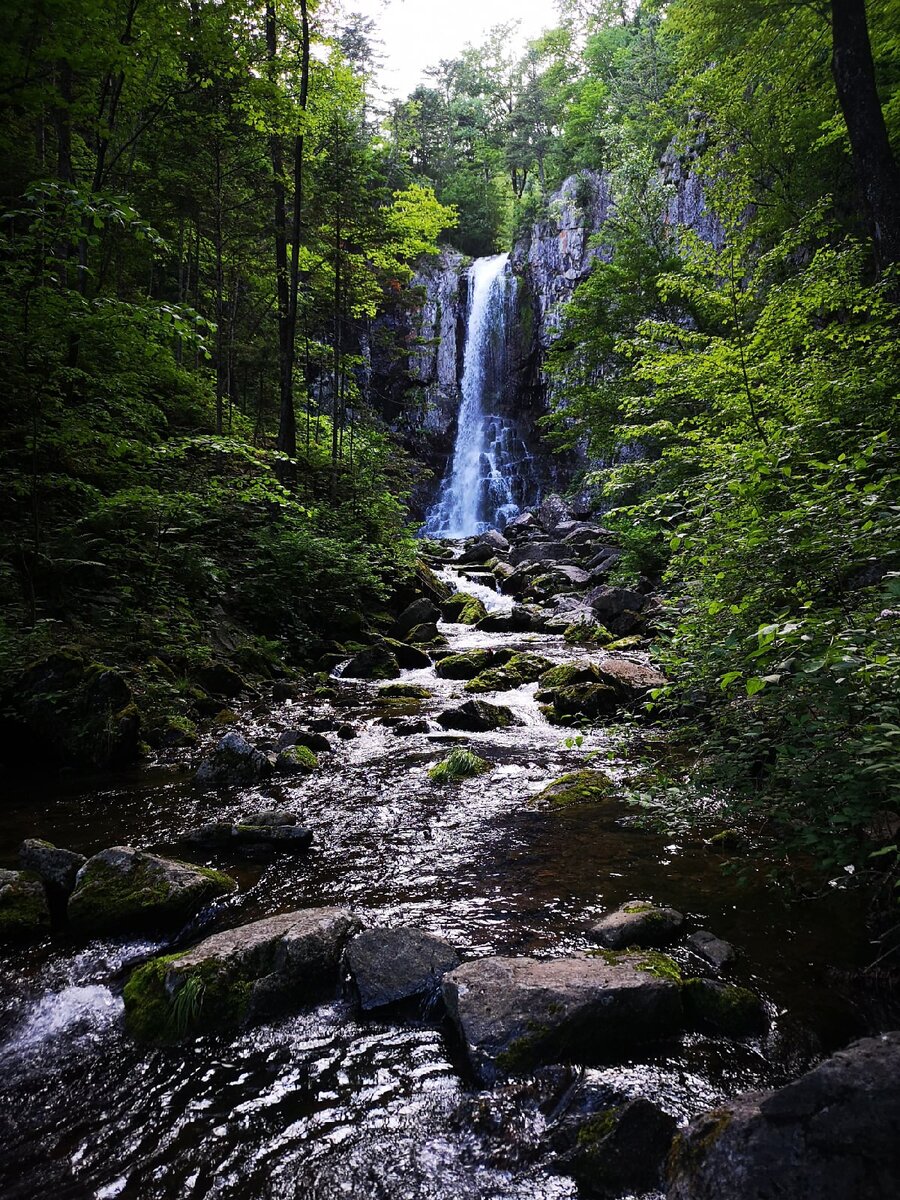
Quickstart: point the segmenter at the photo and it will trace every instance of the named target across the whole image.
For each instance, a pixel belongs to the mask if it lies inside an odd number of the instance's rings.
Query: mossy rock
[[[15,940],[43,935],[49,928],[50,918],[44,885],[38,877],[28,872],[0,869],[0,940]]]
[[[461,747],[455,747],[447,757],[430,769],[428,773],[433,782],[441,784],[455,782],[480,775],[491,770],[491,764],[468,749]]]
[[[669,955],[659,951],[630,947],[625,949],[600,949],[588,951],[589,956],[599,958],[611,965],[626,963],[636,969],[652,976],[682,985],[684,983],[682,971],[677,962]]]
[[[452,623],[460,623],[468,625],[474,625],[488,614],[483,603],[478,598],[463,592],[457,592],[440,605],[443,619]]]
[[[563,633],[564,640],[571,645],[584,645],[600,647],[606,647],[613,641],[614,635],[603,625],[586,622],[576,622],[567,626]]]
[[[431,690],[426,687],[420,685],[401,683],[391,683],[378,688],[378,698],[393,700],[422,700],[430,698],[432,694]]]
[[[510,690],[536,681],[548,672],[550,665],[549,661],[541,656],[525,652],[512,655],[504,665],[490,667],[465,684],[465,691],[477,693],[492,691]]]
[[[540,687],[538,697],[543,698],[545,693],[549,693],[561,688],[572,686],[578,684],[593,684],[599,682],[599,676],[596,667],[588,661],[578,661],[563,664],[550,668],[539,677]]]
[[[477,649],[463,653],[447,655],[436,662],[434,669],[437,677],[447,679],[471,679],[486,669],[494,659],[492,652],[486,649]]]
[[[645,1098],[636,1098],[592,1114],[579,1125],[574,1148],[562,1157],[560,1167],[573,1176],[586,1195],[611,1199],[628,1193],[655,1191],[661,1183],[663,1166],[677,1129],[677,1122]]]
[[[601,718],[615,715],[619,707],[619,700],[614,688],[602,683],[591,684],[581,683],[555,689],[550,694],[552,713],[550,720],[563,724],[577,717],[593,722]],[[548,694],[545,689],[538,696],[544,700]]]
[[[576,804],[593,803],[610,799],[615,793],[615,786],[608,776],[597,770],[584,769],[564,775],[550,784],[532,798],[532,804],[548,804],[554,807]]]
[[[316,754],[306,745],[296,744],[284,748],[279,752],[276,761],[276,769],[282,774],[308,774],[317,771],[320,765]]]
[[[213,1032],[240,1026],[248,1015],[253,984],[238,971],[229,972],[219,963],[202,963],[181,974],[172,975],[169,968],[185,956],[181,953],[154,959],[134,971],[125,986],[123,994],[128,1032],[140,1041],[161,1044],[178,1041],[201,1032]]]
[[[684,985],[684,1001],[686,1012],[702,1027],[707,1027],[732,1037],[742,1037],[764,1032],[768,1025],[768,1020],[762,1000],[753,992],[740,986],[707,979],[688,979]]]
[[[618,639],[607,644],[606,649],[611,652],[620,652],[640,648],[644,640],[640,635],[633,634]]]

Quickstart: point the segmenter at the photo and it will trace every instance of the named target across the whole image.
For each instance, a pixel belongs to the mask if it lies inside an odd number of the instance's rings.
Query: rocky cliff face
[[[538,421],[548,408],[549,382],[544,370],[546,354],[559,332],[563,307],[589,273],[594,260],[612,254],[600,236],[615,207],[608,174],[584,170],[568,178],[548,202],[546,215],[530,227],[511,249],[510,266],[516,280],[506,351],[507,368],[501,408],[515,423],[516,434],[528,445],[538,493],[546,486],[558,487],[575,467],[541,451]],[[447,247],[438,258],[422,265],[392,312],[380,318],[371,340],[369,381],[372,398],[388,422],[432,472],[430,478],[423,477],[413,506],[422,512],[433,495],[453,446],[459,405],[465,334],[469,259]],[[724,237],[720,223],[706,206],[702,180],[694,173],[690,159],[668,150],[660,162],[660,179],[669,192],[664,219],[667,226],[686,226],[718,246]]]

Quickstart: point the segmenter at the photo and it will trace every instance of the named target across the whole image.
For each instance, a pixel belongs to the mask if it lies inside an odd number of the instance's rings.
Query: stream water
[[[183,766],[162,763],[125,778],[49,782],[35,777],[8,787],[0,845],[0,863],[13,864],[20,839],[36,835],[87,853],[121,842],[171,853],[180,835],[200,822],[276,801],[301,813],[316,835],[310,856],[252,864],[215,860],[240,880],[240,891],[199,920],[194,933],[305,905],[350,904],[369,922],[414,924],[453,941],[466,957],[491,953],[558,955],[586,946],[585,930],[598,913],[634,896],[667,903],[736,945],[741,957],[734,977],[764,995],[773,1021],[767,1037],[738,1043],[691,1033],[667,1047],[587,1074],[588,1080],[652,1098],[683,1120],[727,1094],[782,1082],[865,1028],[864,1019],[834,986],[830,968],[854,968],[868,956],[859,911],[844,893],[793,905],[763,881],[762,864],[747,859],[750,881],[742,886],[702,842],[662,836],[634,827],[629,810],[615,802],[551,812],[529,807],[531,795],[596,752],[615,775],[614,730],[590,731],[580,747],[566,747],[564,731],[545,722],[534,700],[535,685],[485,698],[513,707],[523,724],[493,734],[447,735],[431,722],[428,732],[400,738],[385,721],[406,713],[430,715],[465,696],[462,683],[440,680],[427,668],[401,677],[433,689],[432,700],[406,705],[379,701],[376,685],[335,678],[336,697],[280,706],[260,701],[241,714],[240,729],[260,743],[311,718],[355,725],[357,739],[334,744],[317,775],[235,793],[197,790]],[[120,1022],[123,967],[155,949],[149,942],[103,941],[81,946],[51,940],[3,954],[0,1010],[0,1065],[4,1095],[0,1120],[0,1195],[7,1198],[197,1197],[422,1200],[544,1200],[575,1195],[574,1184],[542,1158],[514,1155],[515,1132],[542,1119],[523,1106],[485,1130],[465,1118],[473,1089],[440,1020],[362,1021],[347,996],[228,1038],[208,1035],[182,1046],[148,1051],[130,1042]],[[442,625],[453,649],[500,644],[533,649],[559,662],[573,656],[560,637],[482,633],[462,625]],[[426,772],[456,739],[471,744],[494,765],[489,775],[448,787],[432,784]],[[494,608],[507,600],[465,582]]]

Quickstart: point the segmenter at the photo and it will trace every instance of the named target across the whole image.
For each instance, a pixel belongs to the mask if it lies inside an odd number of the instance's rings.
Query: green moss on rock
[[[319,764],[317,756],[309,747],[300,744],[284,748],[278,755],[278,761],[280,765],[288,765],[302,772],[311,773],[319,769]]]
[[[759,997],[747,988],[712,980],[693,978],[685,981],[683,990],[685,1007],[689,1015],[702,1026],[707,1026],[729,1036],[740,1037],[764,1031],[767,1024],[765,1009]]]
[[[448,622],[474,625],[488,614],[484,605],[478,598],[463,592],[457,592],[441,604],[442,617]]]
[[[471,679],[465,686],[466,691],[475,693],[513,689],[538,680],[548,671],[549,661],[539,655],[523,652],[514,654],[503,665],[493,666]]]
[[[436,662],[434,669],[436,674],[439,678],[452,679],[471,679],[485,670],[492,662],[494,657],[489,649],[476,649],[464,653],[447,655]]]
[[[469,750],[462,747],[455,747],[447,757],[430,769],[428,773],[433,782],[442,784],[453,782],[483,774],[491,769],[490,763]]]
[[[173,954],[154,959],[134,971],[124,989],[126,1029],[139,1040],[157,1044],[177,1041],[199,1033],[238,1027],[248,1015],[252,982],[237,971],[229,972],[216,962],[202,963],[180,972],[177,965],[184,954]]]
[[[29,873],[10,870],[0,870],[0,939],[11,940],[43,934],[49,927],[49,914],[44,886],[39,879]]]
[[[392,683],[381,686],[378,690],[378,697],[386,699],[416,700],[430,698],[432,694],[430,689],[420,685],[400,683]]]
[[[533,797],[533,803],[547,803],[554,807],[583,803],[593,803],[610,798],[614,793],[614,785],[607,775],[597,770],[586,769],[567,774],[554,781]]]

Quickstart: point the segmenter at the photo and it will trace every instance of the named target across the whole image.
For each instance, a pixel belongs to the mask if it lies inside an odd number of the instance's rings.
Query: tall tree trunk
[[[832,33],[833,39],[832,72],[848,131],[854,165],[859,185],[869,211],[877,267],[880,272],[893,263],[900,262],[900,169],[893,155],[876,87],[874,66],[867,24],[864,0],[832,0]]]
[[[280,133],[273,132],[269,140],[273,174],[274,210],[274,240],[275,246],[279,379],[279,423],[278,448],[291,457],[296,453],[295,424],[293,402],[293,362],[290,319],[290,289],[288,265],[288,237],[286,192],[284,176],[284,157]],[[274,0],[269,0],[266,7],[266,36],[268,61],[272,69],[277,56],[277,21]],[[283,482],[289,482],[291,472],[286,469],[281,471]]]

